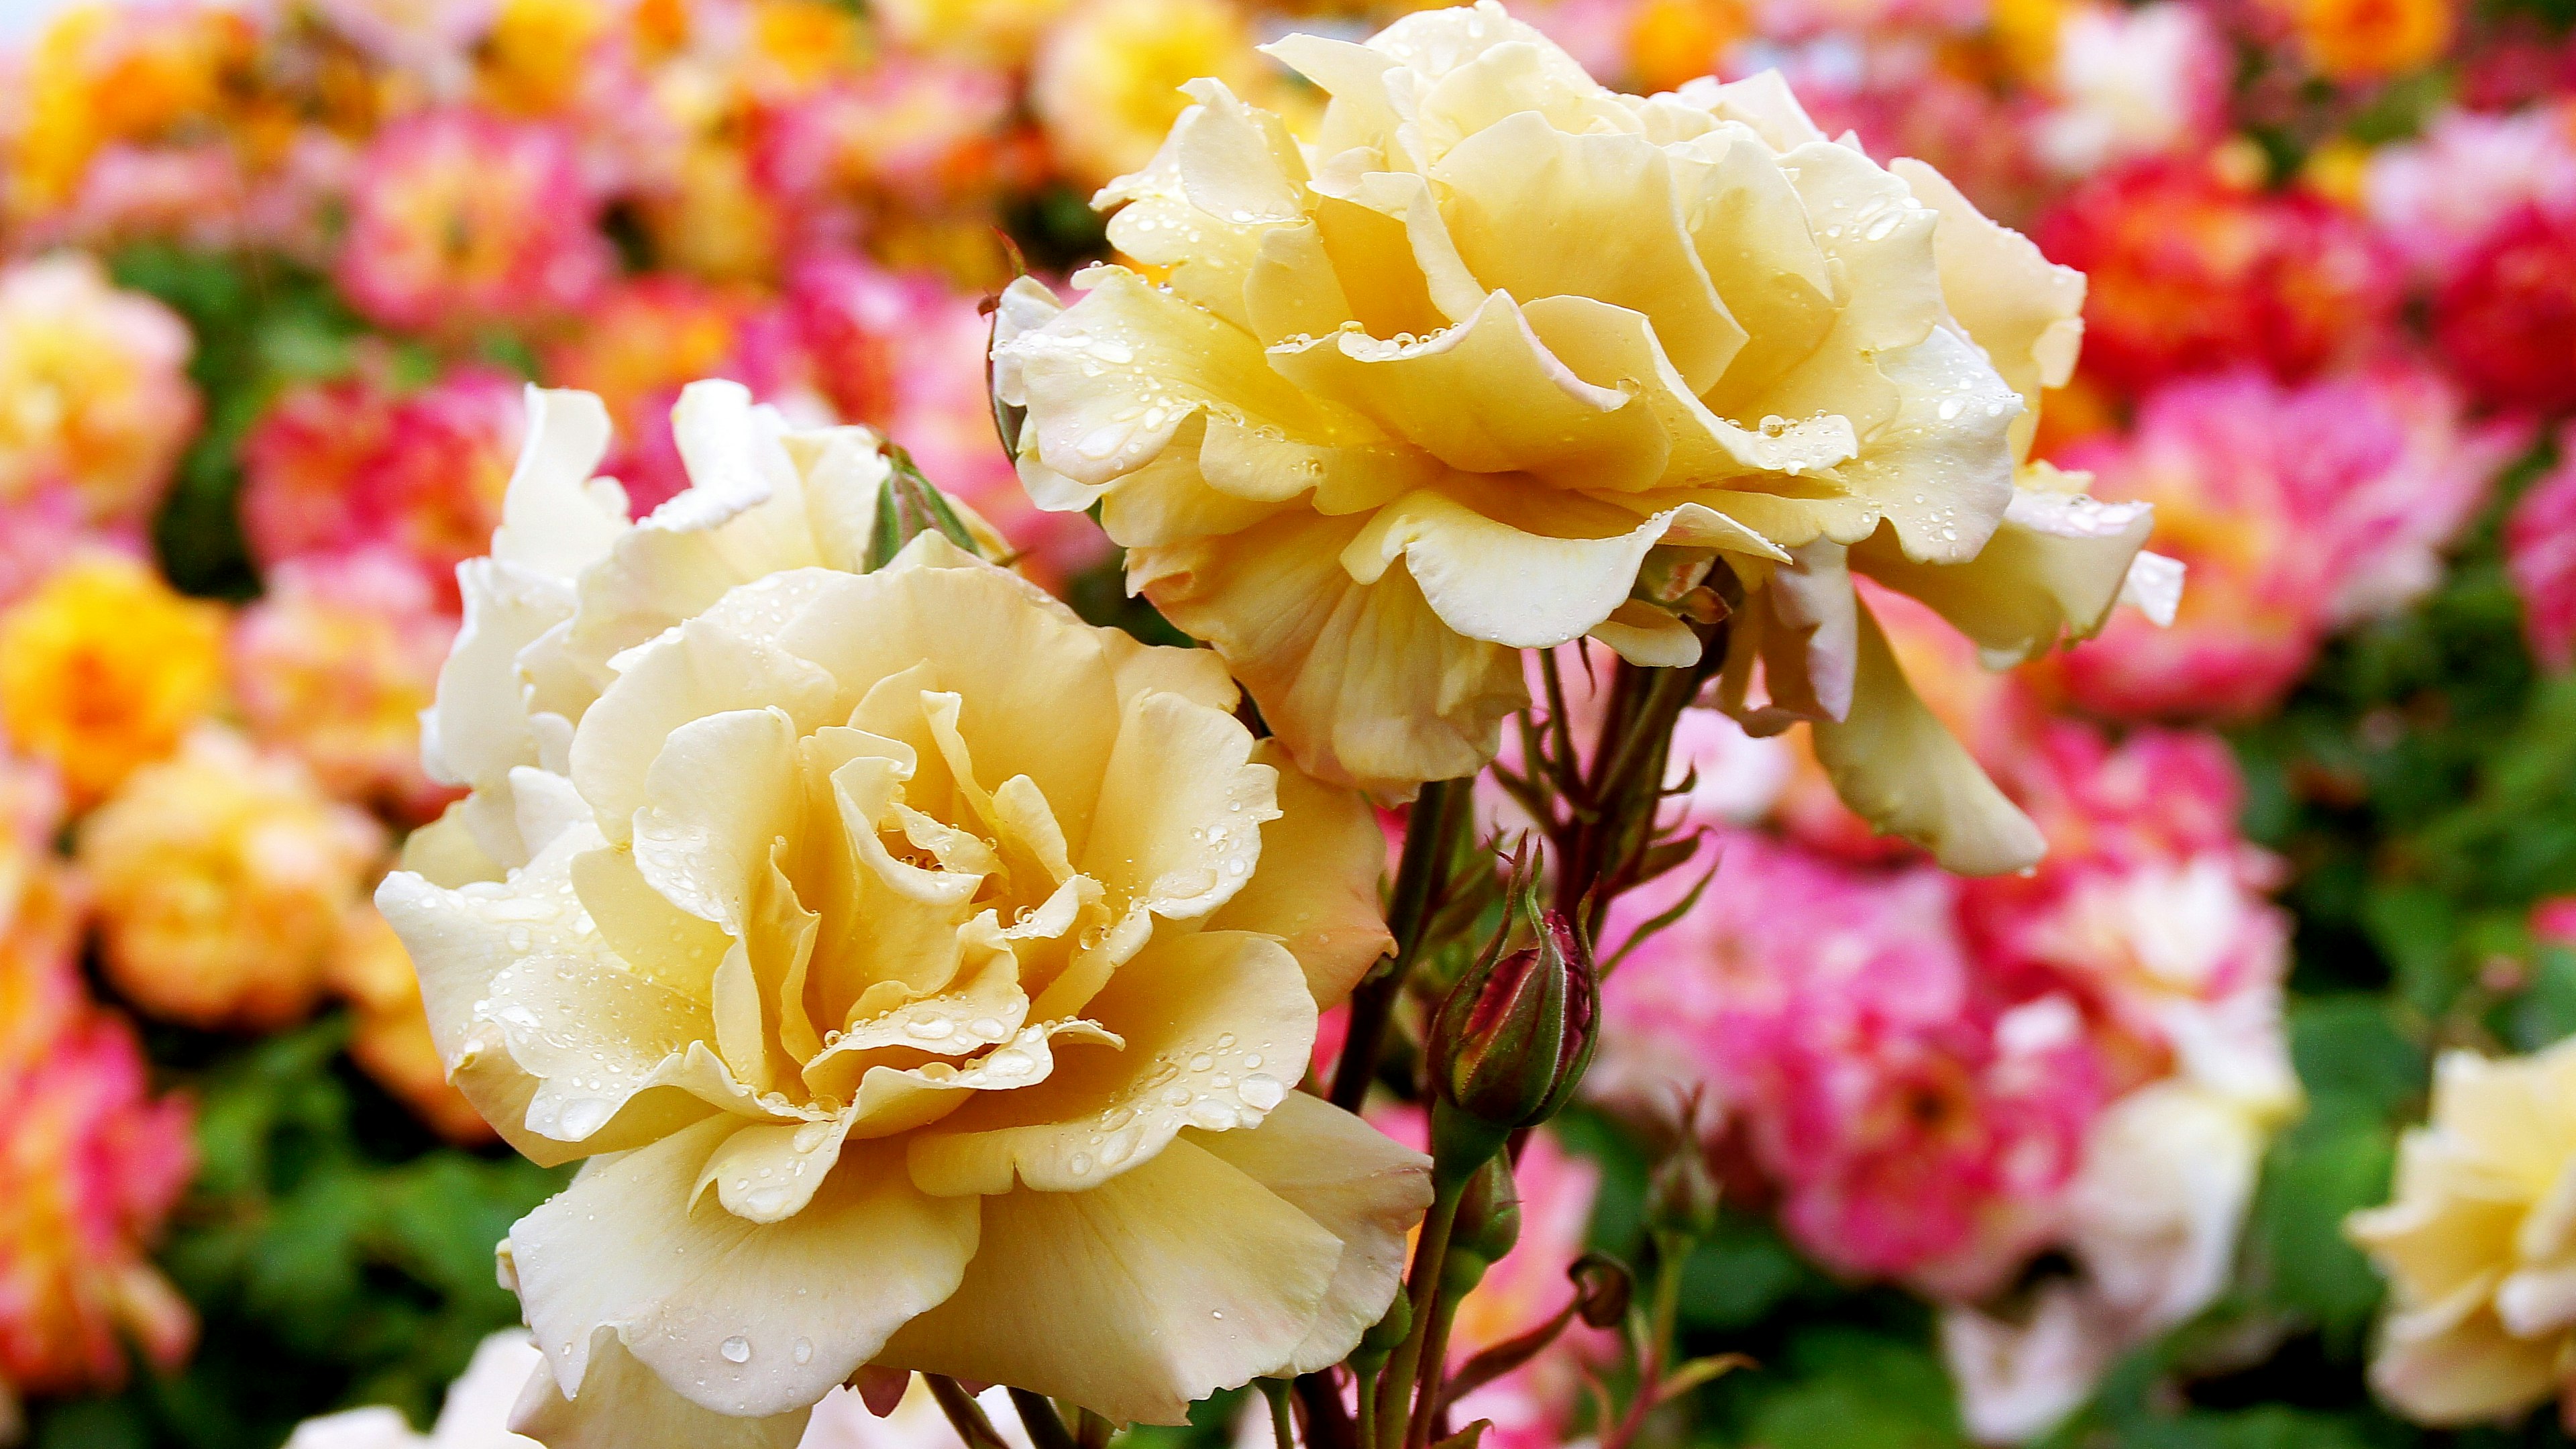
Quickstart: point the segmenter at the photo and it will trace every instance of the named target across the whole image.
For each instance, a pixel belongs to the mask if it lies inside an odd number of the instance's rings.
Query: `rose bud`
[[[1595,1043],[1599,1004],[1597,980],[1588,945],[1560,914],[1536,909],[1533,871],[1518,885],[1511,912],[1535,929],[1536,943],[1507,953],[1500,949],[1513,930],[1508,921],[1492,948],[1459,980],[1429,1028],[1427,1055],[1434,1103],[1434,1145],[1442,1171],[1470,1172],[1510,1133],[1548,1120],[1569,1099],[1587,1066]]]

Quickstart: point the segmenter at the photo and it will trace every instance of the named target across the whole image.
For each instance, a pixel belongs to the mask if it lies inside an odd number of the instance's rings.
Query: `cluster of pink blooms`
[[[146,1256],[194,1168],[189,1106],[181,1099],[152,1097],[142,1054],[128,1023],[86,997],[77,960],[86,908],[77,880],[51,856],[51,839],[62,823],[64,799],[48,770],[0,755],[0,1179],[10,1186],[0,1197],[0,1424],[15,1418],[12,1394],[55,1392],[122,1379],[130,1341],[155,1363],[172,1365],[194,1344],[195,1317]]]
[[[1716,868],[1698,907],[1641,946],[1605,983],[1605,1038],[1592,1089],[1617,1110],[1657,1115],[1694,1100],[1713,1160],[1737,1165],[1736,1201],[1775,1200],[1782,1229],[1815,1260],[1851,1278],[1900,1281],[1954,1308],[1964,1338],[1992,1324],[1976,1306],[2015,1284],[2036,1253],[2082,1244],[2098,1213],[2084,1185],[2144,1094],[2187,1090],[2241,1117],[2248,1153],[2297,1100],[2279,1027],[2288,922],[2268,900],[2280,868],[2236,831],[2242,789],[2226,746],[2208,734],[2142,728],[2116,740],[2095,726],[2048,713],[2036,678],[1990,675],[1920,607],[1874,593],[1871,601],[1922,692],[2050,839],[2050,858],[2031,875],[1962,880],[1871,834],[1835,801],[1814,765],[1786,745],[1747,739],[1716,715],[1696,718],[1676,750],[1700,774],[1690,808],[1709,833],[1699,869]],[[2053,1414],[2073,1408],[2112,1353],[2190,1316],[2221,1286],[2214,1276],[2094,1324],[2090,1339],[2109,1348],[2046,1398]],[[1956,1364],[1969,1417],[2002,1438],[2044,1430],[2049,1415],[2025,1419]],[[1676,884],[1621,904],[1611,939],[1649,917]],[[2082,1271],[2109,1281],[2177,1270],[2082,1258]],[[2227,1242],[2246,1203],[2184,1205],[2224,1217]]]

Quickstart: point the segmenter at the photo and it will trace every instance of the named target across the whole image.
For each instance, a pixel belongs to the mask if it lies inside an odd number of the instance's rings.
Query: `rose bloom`
[[[350,1056],[375,1080],[443,1138],[458,1145],[477,1146],[494,1140],[495,1134],[474,1107],[447,1080],[445,1064],[431,1039],[418,979],[402,942],[373,905],[359,900],[344,912],[327,955],[323,978],[330,989],[349,1003],[357,1020],[349,1041]]]
[[[150,1015],[203,1028],[274,1029],[303,1017],[317,995],[341,912],[363,886],[383,847],[382,830],[367,815],[323,797],[305,767],[288,757],[259,754],[238,737],[210,725],[193,734],[176,757],[137,772],[78,827],[76,859],[96,892],[106,975],[123,997]]]
[[[2048,84],[2057,101],[2038,124],[2036,146],[2053,170],[2068,176],[2084,176],[2109,164],[2206,145],[2222,127],[2230,57],[2203,10],[2171,0],[2135,6],[2084,4],[2073,9],[2058,28]]]
[[[78,962],[87,906],[76,877],[54,851],[54,841],[64,818],[64,798],[50,770],[0,753],[0,1079],[30,1070],[77,1018],[85,1000]]]
[[[2527,487],[2507,518],[2504,537],[2507,572],[2522,603],[2525,632],[2535,656],[2550,670],[2563,670],[2576,660],[2576,432],[2562,432],[2559,444],[2560,466]]]
[[[467,565],[468,623],[441,681],[426,751],[434,771],[476,792],[413,840],[377,898],[419,966],[431,1027],[452,1079],[511,1143],[542,1164],[594,1157],[569,1190],[513,1227],[503,1261],[547,1358],[519,1425],[538,1439],[614,1434],[621,1444],[794,1443],[814,1402],[865,1364],[945,1372],[1067,1398],[1116,1419],[1173,1422],[1212,1389],[1339,1361],[1396,1291],[1404,1233],[1428,1202],[1427,1162],[1290,1085],[1302,1073],[1321,1001],[1337,1000],[1387,943],[1375,896],[1384,846],[1361,799],[1313,782],[1233,719],[1238,695],[1210,653],[1150,648],[1085,624],[1029,583],[926,533],[879,571],[861,574],[886,463],[864,430],[794,431],[735,384],[703,383],[683,393],[673,430],[695,486],[639,524],[593,472],[609,441],[605,408],[587,394],[546,392],[490,558]],[[1035,1335],[1013,1304],[1082,1303]]]
[[[11,220],[39,223],[75,194],[99,149],[119,142],[159,140],[182,130],[226,124],[229,94],[250,63],[258,38],[254,20],[228,6],[180,0],[141,5],[78,4],[61,8],[13,70],[9,158]]]
[[[1906,1278],[1941,1296],[1974,1297],[1995,1287],[2044,1236],[2054,1199],[2076,1169],[2085,1132],[2106,1099],[2106,1073],[2072,1004],[2061,994],[2007,1000],[1968,952],[1956,919],[1956,881],[1925,865],[1894,871],[1859,869],[1747,831],[1720,837],[1720,870],[1696,910],[1641,949],[1606,983],[1600,1089],[1622,1101],[1668,1108],[1693,1086],[1710,1089],[1710,1106],[1740,1123],[1760,1168],[1782,1191],[1782,1224],[1803,1249],[1842,1273]],[[1654,902],[1630,897],[1620,914],[1641,920]]]
[[[577,312],[607,283],[615,268],[614,248],[595,226],[597,210],[568,136],[541,124],[509,121],[467,110],[429,112],[394,124],[378,134],[357,168],[358,185],[334,275],[345,297],[367,319],[391,328],[456,335],[487,327],[525,328]]]
[[[1038,53],[1029,95],[1060,168],[1077,184],[1095,186],[1147,165],[1189,100],[1180,88],[1198,77],[1216,76],[1236,91],[1257,93],[1265,75],[1255,56],[1244,16],[1222,0],[1089,0],[1051,27]]]
[[[2500,225],[2528,206],[2553,214],[2576,210],[2576,134],[2570,134],[2571,113],[2562,107],[2544,106],[2505,116],[2445,108],[2418,139],[2381,148],[2369,158],[2363,184],[2368,213],[2385,239],[2423,273],[2437,281],[2453,276],[2461,262]]]
[[[54,1395],[115,1387],[125,1381],[129,1342],[160,1369],[175,1368],[194,1344],[195,1315],[149,1260],[148,1249],[194,1170],[189,1108],[183,1100],[149,1096],[147,1064],[127,1025],[94,1007],[85,1007],[34,1062],[0,1065],[0,1178],[10,1185],[0,1196],[0,1390]],[[0,952],[0,969],[15,969]]]
[[[847,242],[847,237],[819,234],[852,220],[848,209],[858,201],[875,199],[892,212],[935,210],[981,194],[996,184],[1000,170],[994,154],[1011,119],[1012,89],[1006,74],[986,66],[895,52],[855,75],[841,77],[766,115],[751,144],[753,172],[806,246]]]
[[[58,769],[75,805],[85,807],[116,787],[133,769],[170,753],[188,729],[216,703],[223,690],[223,612],[218,605],[180,597],[143,564],[110,553],[77,557],[0,616],[0,729],[18,748]]]
[[[2454,33],[2456,0],[2293,0],[2297,32],[2312,65],[2320,74],[2338,81],[2365,82],[2403,74],[2423,67],[2441,56]]]
[[[1689,664],[1700,641],[1675,615],[1628,597],[1650,550],[1687,573],[1723,562],[1752,594],[1731,625],[1724,702],[1769,732],[1806,718],[1840,787],[1886,828],[1927,841],[1962,870],[2014,868],[2036,857],[2037,838],[1915,702],[1848,582],[1859,571],[1926,598],[2003,660],[2100,625],[2147,527],[2140,511],[2096,509],[2053,472],[2014,478],[2036,396],[2073,364],[2082,281],[1980,216],[1928,167],[1884,169],[1815,131],[1775,76],[1640,101],[1601,89],[1540,35],[1490,5],[1408,16],[1365,46],[1295,35],[1273,49],[1333,94],[1311,155],[1272,117],[1206,81],[1152,166],[1106,189],[1112,241],[1170,281],[1114,266],[1089,270],[1070,309],[1027,281],[1005,297],[995,380],[1005,401],[1027,404],[1021,476],[1042,507],[1100,508],[1109,534],[1128,549],[1129,582],[1186,632],[1211,641],[1309,772],[1394,794],[1478,769],[1526,695],[1515,650],[1595,636],[1639,664]]]
[[[454,567],[477,551],[499,516],[500,499],[524,426],[518,383],[496,369],[470,365],[455,368],[427,386],[408,389],[395,385],[385,358],[369,355],[344,378],[298,385],[281,393],[244,440],[242,455],[246,477],[240,505],[246,541],[264,569],[304,556],[381,549],[403,559],[452,607]]]
[[[432,702],[436,677],[456,630],[456,620],[440,607],[437,592],[403,561],[382,552],[290,559],[269,574],[267,595],[237,615],[229,647],[240,712],[254,738],[301,758],[328,792],[346,799],[381,803],[400,819],[425,822],[444,808],[450,793],[420,772],[418,714]]]
[[[2435,297],[2432,312],[2434,337],[2446,362],[2480,399],[2504,407],[2553,411],[2576,405],[2576,207],[2549,209],[2530,205],[2513,211],[2470,251]]]
[[[2398,299],[2395,259],[2357,217],[2311,193],[2258,191],[2223,178],[2204,160],[2150,160],[2104,173],[2069,194],[2038,226],[2035,236],[2050,258],[2088,273],[2085,370],[2116,389],[2139,390],[2176,374],[2252,364],[2285,378],[2301,378],[2378,339],[2390,326]]]
[[[431,1434],[416,1433],[399,1410],[381,1406],[352,1409],[305,1421],[297,1427],[284,1449],[537,1449],[536,1441],[512,1432],[508,1426],[519,1394],[544,1357],[527,1332],[514,1328],[485,1337],[460,1377],[450,1385]],[[818,1404],[798,1449],[954,1449],[957,1433],[923,1380],[915,1379],[892,1410],[881,1418],[850,1389],[836,1389]],[[977,1397],[1008,1449],[1030,1449],[1006,1390],[995,1387]]]
[[[2437,585],[2443,570],[2442,551],[2487,498],[2494,473],[2524,447],[2528,431],[2510,423],[2472,424],[2456,391],[2429,369],[2399,365],[2288,388],[2244,372],[2177,383],[2148,396],[2129,437],[2097,439],[2068,449],[2060,461],[2092,470],[2103,496],[2154,504],[2157,550],[2183,560],[2189,581],[2170,629],[2142,629],[2125,617],[2051,663],[2076,703],[2111,716],[2235,720],[2268,710],[2305,673],[2323,639],[2343,627],[2396,612]]]
[[[93,258],[69,253],[16,264],[0,272],[0,503],[14,503],[50,486],[69,490],[90,525],[136,527],[147,521],[163,497],[180,453],[195,432],[201,406],[185,370],[194,343],[184,322],[155,299],[113,288]]]
[[[2460,1426],[2517,1414],[2561,1394],[2576,1321],[2576,1237],[2571,1237],[2569,1183],[2576,1167],[2576,1042],[2563,1042],[2533,1056],[2494,1060],[2455,1050],[2437,1063],[2429,1121],[2401,1138],[2392,1202],[2352,1216],[2347,1231],[2389,1279],[2391,1292],[2370,1369],[2371,1386],[2401,1416],[2429,1426]]]

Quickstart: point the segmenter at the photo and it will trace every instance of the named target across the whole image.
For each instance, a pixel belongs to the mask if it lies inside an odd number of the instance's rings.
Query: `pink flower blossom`
[[[194,1170],[187,1104],[176,1098],[150,1098],[146,1063],[125,1023],[86,1005],[30,1061],[0,1064],[0,1179],[10,1186],[0,1197],[0,1380],[23,1392],[61,1393],[122,1383],[129,1339],[158,1366],[173,1366],[192,1346],[196,1326],[190,1308],[152,1266],[145,1252]],[[0,971],[25,969],[12,955],[0,952]]]
[[[406,560],[381,550],[289,559],[269,574],[267,595],[237,615],[230,642],[238,706],[254,737],[303,759],[326,790],[342,798],[380,803],[401,819],[417,823],[433,818],[456,793],[427,779],[420,767],[419,713],[432,702],[438,673],[457,628],[457,619],[440,606],[438,593]]]
[[[393,328],[452,335],[490,327],[526,328],[574,313],[596,295],[614,272],[614,251],[595,225],[598,211],[567,134],[549,125],[507,121],[467,109],[426,112],[380,132],[361,160],[348,229],[334,272],[345,296],[368,319]]]
[[[2523,607],[2525,632],[2535,656],[2550,670],[2563,670],[2576,660],[2576,428],[2562,432],[2559,444],[2560,464],[2521,495],[2507,520],[2504,539],[2507,570]]]
[[[2576,209],[2576,117],[2557,107],[2541,107],[2505,117],[2451,109],[2436,117],[2419,139],[2385,147],[2371,157],[2363,188],[2369,214],[2384,236],[2419,272],[2438,281],[2455,273],[2472,252],[2514,213],[2528,207],[2555,214]]]
[[[2294,388],[2246,372],[2174,384],[2148,397],[2128,439],[2093,439],[2060,461],[2097,472],[2097,497],[2152,501],[2158,513],[2149,548],[2183,560],[2189,569],[2178,616],[2170,629],[2118,614],[2100,637],[2062,656],[2060,668],[2072,698],[2089,709],[2124,717],[2244,718],[2271,706],[2304,673],[2322,640],[2336,629],[2401,608],[2439,582],[2442,549],[2484,499],[2494,471],[2521,448],[2526,432],[2508,424],[2470,425],[2455,392],[2428,370],[2395,365]]]
[[[139,527],[157,508],[200,416],[200,400],[185,370],[195,343],[184,321],[155,299],[114,287],[95,258],[63,253],[0,270],[0,505],[18,504],[43,491],[60,490],[76,502],[84,522],[110,527]]]
[[[263,569],[304,556],[382,547],[407,560],[452,608],[454,565],[486,548],[518,449],[524,419],[520,385],[503,372],[478,366],[460,367],[426,387],[403,392],[392,385],[380,360],[369,360],[343,379],[294,387],[280,396],[247,436],[242,451],[246,479],[240,505],[247,543]]]
[[[1660,1074],[1673,1086],[1709,1086],[1746,1133],[1756,1162],[1782,1192],[1781,1221],[1803,1248],[1838,1271],[1865,1276],[1908,1277],[1949,1293],[1982,1292],[2032,1248],[2031,1227],[2076,1166],[2085,1128],[2106,1099],[2106,1079],[2073,1005],[2056,994],[2010,1001],[1982,979],[1955,922],[1958,882],[1929,866],[1864,871],[1753,833],[1720,837],[1721,867],[1701,906],[1612,975],[1604,991],[1603,1089],[1634,1092]]]

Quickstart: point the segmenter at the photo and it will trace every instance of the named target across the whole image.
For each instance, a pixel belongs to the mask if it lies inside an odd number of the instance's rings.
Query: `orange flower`
[[[140,562],[100,554],[73,562],[0,617],[0,727],[25,751],[59,769],[75,806],[86,806],[113,790],[132,770],[168,754],[193,723],[215,704],[223,685],[223,613],[219,606],[180,597]]]
[[[2416,70],[2442,55],[2454,30],[2452,0],[2299,0],[2297,14],[2299,32],[2315,67],[2328,77],[2348,81],[2382,78]]]

